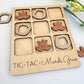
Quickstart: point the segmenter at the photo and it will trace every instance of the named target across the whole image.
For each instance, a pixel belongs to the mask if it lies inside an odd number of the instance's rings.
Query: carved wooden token
[[[54,21],[53,25],[55,26],[50,27],[53,29],[51,30],[57,31],[58,30],[62,31],[65,30],[66,27],[64,26],[62,26],[62,22],[57,22],[55,23]]]
[[[48,51],[51,47],[52,46],[47,44],[47,40],[42,39],[41,41],[38,41],[38,46],[35,47],[36,50],[41,51],[45,50]]]
[[[80,47],[80,51],[77,51],[79,56],[82,57],[84,57],[84,48],[82,47]]]
[[[0,16],[0,24],[4,24],[9,22],[11,20],[11,16],[12,17],[10,13],[1,13]],[[1,20],[2,15],[3,16],[8,16],[8,19],[4,21]]]
[[[70,42],[69,38],[64,35],[60,35],[62,36],[57,36],[55,40],[55,44],[57,48],[62,49],[66,49],[70,47]],[[66,41],[68,43],[64,46],[60,46],[59,44],[59,40],[62,39],[63,37]]]
[[[18,16],[15,17],[19,20],[26,19],[27,19],[31,16],[29,15],[28,15],[26,11],[22,10],[24,11],[19,12],[18,15]]]
[[[29,34],[31,30],[31,26],[29,26],[25,24],[19,24],[17,28],[16,29],[16,34],[21,36],[25,36]],[[27,31],[25,32],[20,32],[20,28],[22,27],[26,27],[27,29]]]
[[[44,9],[37,9],[33,12],[33,16],[32,14],[33,18],[38,19],[40,20],[45,18],[46,17],[46,13]],[[36,16],[37,11],[38,12],[43,12],[43,16],[41,17]]]

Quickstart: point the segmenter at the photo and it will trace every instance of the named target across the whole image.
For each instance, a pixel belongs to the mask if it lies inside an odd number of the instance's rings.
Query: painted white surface
[[[39,73],[31,74],[16,76],[11,76],[10,73],[10,51],[11,35],[11,22],[7,24],[0,24],[0,84],[84,84],[84,58],[80,58],[81,62],[81,67],[79,68],[68,69],[62,70],[52,71]],[[60,2],[56,2],[55,0],[0,0],[0,13],[4,12],[8,12],[12,13],[12,8],[17,7],[23,7],[34,6],[38,6],[55,5],[60,4]],[[79,49],[79,45],[84,46],[84,27],[80,27],[78,22],[69,14],[66,12],[65,11],[67,19],[70,27],[73,38],[77,49]],[[64,2],[61,2],[62,5],[65,5]],[[82,0],[80,0],[80,1],[84,3],[84,1]]]

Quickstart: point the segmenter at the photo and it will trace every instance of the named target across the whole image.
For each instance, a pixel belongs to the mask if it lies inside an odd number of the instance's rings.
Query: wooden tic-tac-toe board
[[[80,65],[79,57],[78,57],[76,49],[72,38],[68,24],[65,16],[64,11],[62,6],[45,6],[41,7],[35,7],[17,8],[13,9],[12,26],[12,32],[11,57],[11,75],[18,75],[32,73],[47,71],[54,70],[69,68],[75,67],[79,67]]]

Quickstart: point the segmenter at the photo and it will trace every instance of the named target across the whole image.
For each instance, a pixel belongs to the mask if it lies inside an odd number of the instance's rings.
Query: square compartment
[[[48,8],[48,14],[50,19],[54,19],[63,18],[63,16],[62,11],[60,7],[55,7],[57,8],[53,7],[55,8],[51,7],[53,8]]]
[[[73,48],[70,38],[68,34],[58,34],[60,35],[55,35],[54,38],[54,44],[57,51],[59,51],[62,50],[60,51],[72,50]],[[66,49],[60,48],[59,48],[56,46],[63,47]],[[61,38],[57,39],[59,37]],[[68,46],[67,48],[65,47]],[[59,36],[63,36],[61,37]],[[65,40],[65,38],[66,38],[66,39]],[[57,42],[57,40],[58,40],[58,41]]]
[[[15,46],[14,51],[16,56],[28,55],[33,53],[33,44],[32,46],[33,42],[32,44],[32,38],[18,38],[17,40],[16,38],[14,45],[15,45],[14,48]]]
[[[53,47],[52,40],[50,36],[38,36],[40,37],[35,37],[34,42],[35,42],[35,49],[36,53],[45,53],[52,52],[53,51]],[[51,45],[51,48],[48,50],[44,50],[40,51],[36,49],[36,47],[38,47],[39,46],[38,41],[41,42],[42,42],[42,40],[46,41],[47,39],[47,45]],[[41,43],[43,45],[46,43],[43,43],[45,42]]]
[[[30,20],[31,17],[30,10],[31,9],[19,9],[15,11],[15,19],[16,21],[29,20]],[[24,19],[20,20],[16,18],[16,16],[19,16],[19,13],[22,13],[22,11],[27,12],[27,15],[30,15],[30,17],[28,19]]]
[[[62,33],[66,33],[68,31],[65,21],[62,19],[58,20],[52,20],[50,21],[51,29],[51,30],[53,34]],[[62,22],[62,25],[60,26],[65,26],[65,29],[63,30],[59,30],[61,29],[57,30],[52,29],[53,25],[54,27],[53,23],[57,23],[58,21],[60,25],[60,22]]]
[[[15,30],[15,36],[30,36],[32,34],[32,27],[31,27],[31,23],[30,22],[25,22],[23,23],[23,22],[20,22],[15,24],[15,29],[14,30]],[[31,27],[31,30],[29,31],[28,27]],[[26,34],[29,31],[29,33],[26,35]],[[19,28],[20,25],[21,27]],[[16,32],[18,32],[16,33]],[[21,25],[22,25],[22,26]],[[21,34],[21,35],[20,35]],[[25,35],[24,35],[25,34]]]
[[[49,34],[50,32],[48,21],[35,21],[33,24],[33,31],[35,35],[40,35]]]

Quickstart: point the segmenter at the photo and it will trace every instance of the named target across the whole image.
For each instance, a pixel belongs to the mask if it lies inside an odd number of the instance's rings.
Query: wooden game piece
[[[9,23],[11,19],[11,17],[12,17],[10,13],[1,13],[0,16],[0,24],[2,24]],[[4,21],[1,21],[1,17],[3,16],[8,16],[8,19]]]
[[[51,30],[57,31],[58,30],[62,31],[65,30],[66,27],[64,26],[62,26],[62,22],[57,22],[55,23],[54,21],[53,25],[55,26],[50,27],[53,29]]]
[[[84,52],[84,48],[81,46],[80,45],[80,50]]]
[[[29,34],[31,30],[31,26],[29,26],[25,24],[22,24],[18,25],[18,26],[16,30],[16,34],[20,36],[25,36]],[[28,30],[24,33],[22,33],[19,31],[21,27],[26,27],[27,29]]]
[[[17,14],[19,15],[15,17],[19,20],[26,19],[27,19],[31,16],[29,15],[28,15],[26,11],[23,10]]]
[[[46,13],[45,10],[41,9],[37,9],[33,12],[33,16],[32,14],[33,18],[38,19],[40,20],[45,18],[46,17]],[[36,14],[38,12],[43,12],[43,16],[41,17],[37,17]]]
[[[80,61],[74,44],[70,31],[66,18],[64,11],[62,6],[45,6],[41,7],[32,7],[18,8],[14,8],[13,10],[12,29],[12,33],[11,50],[11,75],[19,75],[24,74],[35,73],[39,72],[55,70],[62,69],[77,67],[81,66],[80,65]],[[64,31],[56,32],[52,31],[51,27],[50,23],[51,25],[54,20],[54,22],[56,21],[60,22],[61,21],[59,20],[64,20],[66,27],[68,31]],[[30,15],[32,15],[32,12],[35,15],[36,19],[33,18],[35,17],[31,17],[31,19],[25,20],[26,19],[19,21],[21,20],[17,20],[16,16],[14,16],[18,14],[18,11],[16,10],[28,10],[30,11]],[[42,10],[43,14],[44,15],[42,17],[42,12],[41,14],[38,10],[38,14],[35,14],[35,12],[38,8],[39,10],[44,9],[45,10],[45,14]],[[31,26],[32,30],[31,33],[28,33],[30,29]],[[28,30],[25,28],[23,28],[23,26],[28,28]],[[46,17],[47,16],[46,20],[42,19]],[[19,32],[19,36],[17,35]],[[61,38],[65,38],[63,40]],[[64,43],[61,44],[61,42],[62,42]],[[60,43],[59,41],[60,38],[61,40],[60,39]],[[25,35],[28,34],[27,36]],[[63,36],[58,36],[61,35]],[[62,46],[63,45],[64,45],[66,46]],[[62,23],[58,23],[60,24]],[[56,46],[57,44],[57,48]],[[36,17],[37,16],[39,17]],[[21,26],[22,25],[22,28]],[[16,32],[18,33],[15,33]],[[66,45],[65,44],[66,42]],[[60,48],[62,49],[59,49]]]
[[[64,49],[68,49],[70,46],[70,42],[69,38],[64,35],[60,35],[62,36],[57,36],[55,40],[55,44],[57,48],[64,50]],[[63,37],[66,41],[68,43],[64,46],[60,46],[59,44],[59,40],[62,39]]]
[[[77,51],[79,56],[82,57],[84,57],[84,48],[80,46],[80,51]]]
[[[37,42],[38,44],[39,45],[35,47],[36,50],[41,51],[46,50],[47,51],[51,49],[51,45],[49,45],[47,44],[47,40],[42,39],[42,40]]]

